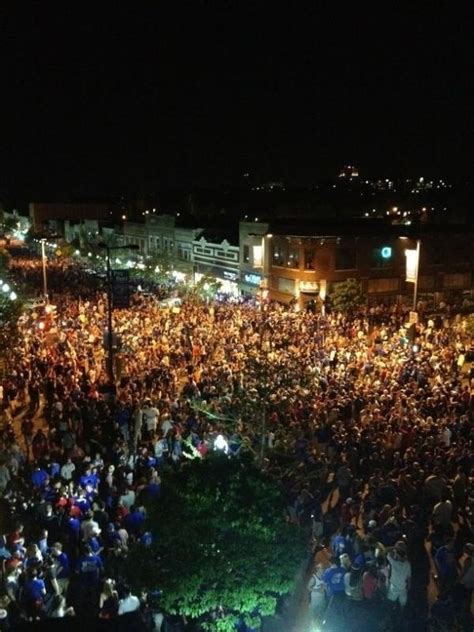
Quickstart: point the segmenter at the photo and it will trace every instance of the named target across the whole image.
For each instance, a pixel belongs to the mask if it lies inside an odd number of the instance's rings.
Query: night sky
[[[210,2],[173,3],[173,12],[162,10],[163,3],[122,3],[119,10],[96,9],[101,3],[30,3],[27,11],[12,13],[2,8],[1,67],[2,94],[0,194],[12,196],[97,196],[163,188],[237,184],[245,171],[257,178],[310,183],[336,174],[344,163],[355,162],[366,176],[439,175],[452,178],[469,176],[473,169],[474,87],[474,12],[460,3],[442,3],[444,10],[434,10],[428,2],[401,11],[401,4],[380,3],[375,13],[356,2],[349,11],[343,3],[288,3],[278,12],[274,3]]]

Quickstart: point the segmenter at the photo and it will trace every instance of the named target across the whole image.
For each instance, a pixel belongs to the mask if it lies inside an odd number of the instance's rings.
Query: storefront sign
[[[260,286],[261,280],[261,276],[257,274],[248,273],[243,275],[243,278],[244,282],[250,285]]]
[[[319,285],[318,282],[310,281],[300,281],[299,288],[300,292],[309,293],[318,293],[319,289]]]
[[[223,273],[224,280],[225,279],[233,281],[236,281],[238,277],[237,273],[224,270]]]

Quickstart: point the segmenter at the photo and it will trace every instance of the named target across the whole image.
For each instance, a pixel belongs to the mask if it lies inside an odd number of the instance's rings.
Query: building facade
[[[241,278],[257,282],[270,299],[286,303],[296,301],[301,305],[316,299],[324,300],[337,283],[353,278],[359,280],[369,302],[384,301],[408,301],[413,294],[413,284],[405,282],[406,262],[405,250],[415,248],[420,239],[420,255],[418,281],[418,295],[433,299],[435,303],[447,298],[454,292],[471,294],[474,280],[474,235],[455,227],[423,226],[420,232],[400,226],[394,227],[359,227],[359,235],[350,227],[340,226],[338,230],[304,226],[299,229],[276,226],[271,223],[260,225],[265,236],[259,237],[259,230],[255,224],[251,228],[241,222]],[[256,256],[252,260],[252,247]]]
[[[204,230],[204,234],[198,239],[193,242],[192,260],[194,265],[194,281],[196,282],[206,276],[212,277],[219,281],[222,292],[235,297],[239,296],[239,275],[240,271],[239,260],[239,247],[238,243],[231,244],[226,238],[220,241],[209,235]]]

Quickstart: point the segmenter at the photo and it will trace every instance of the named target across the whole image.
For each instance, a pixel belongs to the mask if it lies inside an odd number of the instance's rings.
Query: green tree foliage
[[[348,312],[352,311],[365,302],[365,298],[362,292],[360,282],[352,278],[350,278],[342,282],[335,284],[330,295],[331,302],[335,310],[341,312]]]
[[[260,616],[274,615],[279,596],[287,594],[292,588],[298,569],[305,554],[305,539],[300,528],[287,523],[284,516],[284,496],[281,489],[255,466],[250,456],[246,455],[238,459],[215,453],[203,460],[192,460],[179,472],[170,473],[164,480],[162,497],[149,507],[149,525],[157,540],[150,548],[136,547],[126,559],[128,579],[136,589],[159,589],[163,591],[161,607],[169,614],[179,614],[200,623],[202,629],[212,632],[229,632],[234,630],[237,618],[242,617],[249,623],[257,624]]]

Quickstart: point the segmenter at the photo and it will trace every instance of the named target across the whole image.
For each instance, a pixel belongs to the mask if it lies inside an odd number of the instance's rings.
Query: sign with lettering
[[[129,277],[130,273],[129,270],[111,270],[112,296],[112,308],[130,308],[130,281]]]
[[[300,281],[299,287],[300,291],[300,292],[309,293],[317,293],[319,290],[319,286],[318,282],[312,281]]]
[[[261,276],[257,274],[247,273],[243,275],[243,278],[244,282],[249,284],[259,286],[261,282]]]

